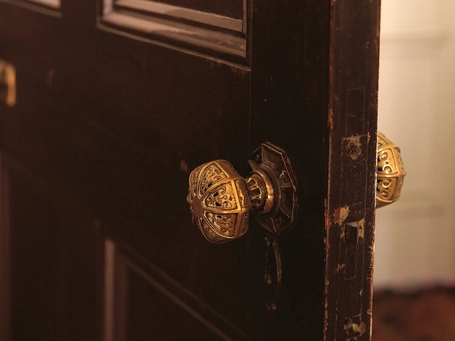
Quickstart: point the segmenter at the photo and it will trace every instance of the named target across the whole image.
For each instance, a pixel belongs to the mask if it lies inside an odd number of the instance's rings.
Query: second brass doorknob
[[[404,179],[406,174],[401,156],[400,148],[396,145],[383,134],[378,132],[377,163],[377,176],[376,199],[377,208],[396,202],[400,197]]]

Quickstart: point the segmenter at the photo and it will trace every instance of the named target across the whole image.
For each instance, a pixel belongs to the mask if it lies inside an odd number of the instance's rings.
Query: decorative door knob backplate
[[[229,162],[222,160],[212,161],[202,165],[192,171],[189,181],[189,193],[187,197],[193,216],[193,220],[208,241],[215,243],[224,243],[238,238],[247,232],[249,218],[251,211],[259,222],[272,236],[278,236],[290,226],[295,219],[297,211],[297,183],[289,159],[284,151],[270,143],[264,143],[252,153],[249,159],[249,163],[253,170],[248,178],[241,177]]]
[[[250,176],[246,178],[241,177],[229,162],[224,160],[211,161],[198,167],[191,172],[189,180],[189,193],[187,198],[193,217],[193,221],[208,241],[219,244],[234,240],[245,234],[248,229],[249,217],[251,213],[255,216],[259,224],[264,227],[271,236],[277,237],[285,231],[295,220],[298,208],[297,181],[289,159],[284,151],[270,143],[263,143],[250,156],[248,161],[252,169]],[[378,208],[397,201],[400,196],[405,174],[399,148],[379,132],[377,155],[378,159],[376,201]]]

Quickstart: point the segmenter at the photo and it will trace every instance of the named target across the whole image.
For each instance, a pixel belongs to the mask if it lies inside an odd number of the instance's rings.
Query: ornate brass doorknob
[[[404,178],[406,174],[401,156],[400,148],[387,138],[382,133],[378,133],[377,164],[377,179],[376,200],[377,208],[393,203],[399,199],[403,184]]]
[[[250,155],[249,163],[253,170],[247,179],[242,178],[229,162],[224,160],[211,161],[198,167],[191,172],[189,180],[189,192],[187,199],[193,216],[193,220],[207,240],[213,243],[224,243],[238,238],[245,234],[248,229],[248,223],[251,210],[258,221],[270,234],[277,236],[290,226],[295,219],[297,208],[297,189],[296,180],[289,159],[283,150],[269,143],[264,143]]]

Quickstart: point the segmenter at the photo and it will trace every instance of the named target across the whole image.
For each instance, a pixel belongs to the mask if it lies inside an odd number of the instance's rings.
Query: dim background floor
[[[439,288],[430,289],[411,292],[400,292],[384,291],[376,292],[374,297],[373,312],[373,341],[455,341],[455,289]]]

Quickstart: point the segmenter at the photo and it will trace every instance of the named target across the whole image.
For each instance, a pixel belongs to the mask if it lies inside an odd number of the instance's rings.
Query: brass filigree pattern
[[[378,133],[377,164],[377,178],[376,203],[378,208],[394,202],[398,200],[400,196],[403,184],[404,178],[406,174],[401,156],[400,148],[387,138],[382,133]]]
[[[249,209],[253,209],[253,213],[260,225],[266,229],[274,238],[279,236],[287,230],[294,222],[297,214],[298,206],[297,199],[298,195],[296,178],[289,160],[285,151],[268,142],[260,145],[251,155],[248,161],[252,169],[250,176],[244,179],[237,173],[230,163],[224,160],[213,161],[198,167],[190,174],[189,183],[189,193],[187,197],[193,217],[193,221],[208,240],[214,243],[223,243],[240,237],[248,230]]]
[[[205,200],[205,204],[207,207],[225,209],[236,209],[237,205],[234,194],[233,195],[231,186],[227,185],[228,184],[224,184],[219,186],[209,193]]]
[[[248,192],[244,180],[235,170],[229,162],[222,160],[216,160],[203,165],[197,168],[191,173],[189,181],[189,192],[187,199],[193,216],[193,220],[208,241],[215,243],[224,243],[240,237],[247,231],[248,227],[249,210],[251,209],[251,204],[248,198]]]
[[[204,194],[209,190],[212,185],[218,181],[227,177],[227,175],[216,163],[212,163],[206,168],[205,168],[201,178],[200,178],[198,191],[199,195],[203,195]]]

